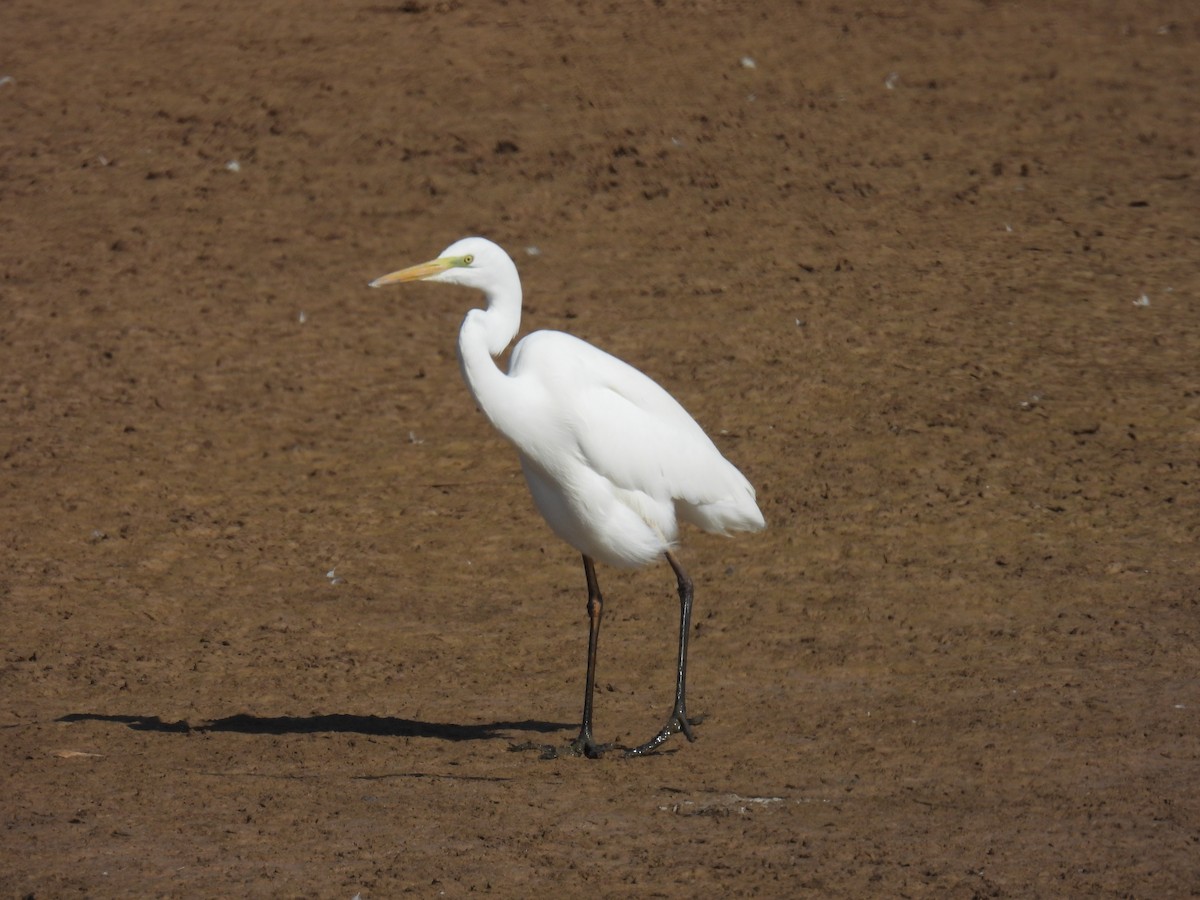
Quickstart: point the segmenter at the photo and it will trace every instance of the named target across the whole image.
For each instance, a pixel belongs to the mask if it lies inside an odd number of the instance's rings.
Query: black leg
[[[674,705],[666,723],[656,736],[645,743],[625,752],[632,757],[651,753],[676,732],[682,732],[691,742],[696,739],[686,712],[686,668],[691,614],[694,590],[692,582],[679,562],[669,551],[664,555],[676,574],[681,607],[680,622],[679,650],[676,688]]]
[[[592,758],[600,756],[608,746],[596,744],[593,734],[593,703],[597,649],[603,609],[603,600],[599,588],[593,559],[583,554],[583,561],[588,590],[587,608],[589,620],[588,658],[581,730],[579,736],[571,745],[572,750]]]

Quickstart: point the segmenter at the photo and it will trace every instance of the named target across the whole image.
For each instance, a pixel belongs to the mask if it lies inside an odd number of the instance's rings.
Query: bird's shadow
[[[477,741],[503,739],[508,731],[550,733],[572,728],[569,724],[533,720],[505,721],[477,724],[463,724],[421,721],[394,717],[333,714],[297,717],[293,716],[268,717],[239,714],[195,725],[182,721],[172,722],[150,715],[119,715],[95,713],[72,713],[57,718],[62,723],[103,722],[122,724],[134,730],[167,733],[230,733],[276,735],[326,733],[360,734],[373,736],[429,738],[452,741]]]

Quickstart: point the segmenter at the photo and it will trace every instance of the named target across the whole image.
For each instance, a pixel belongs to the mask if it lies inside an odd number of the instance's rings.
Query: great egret
[[[516,266],[504,250],[489,240],[470,236],[447,247],[438,258],[374,279],[371,287],[422,280],[461,285],[483,291],[487,309],[471,309],[460,328],[458,351],[462,373],[479,407],[497,430],[515,446],[534,504],[556,534],[582,553],[588,592],[589,638],[585,693],[580,734],[571,746],[575,752],[597,757],[606,749],[593,738],[592,711],[597,649],[603,606],[594,561],[626,568],[643,566],[663,556],[676,574],[681,611],[675,701],[666,723],[654,737],[626,753],[639,756],[653,751],[678,730],[695,740],[685,705],[686,665],[694,586],[673,551],[681,519],[710,532],[756,531],[766,527],[751,484],[720,452],[683,407],[653,380],[624,362],[571,335],[555,331],[538,331],[527,336],[513,348],[507,375],[494,362],[518,333],[523,295]]]

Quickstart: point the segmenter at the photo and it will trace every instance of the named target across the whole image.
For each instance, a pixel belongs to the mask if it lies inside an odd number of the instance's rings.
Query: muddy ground
[[[1200,19],[1192,2],[941,3],[485,2],[8,3],[0,4],[0,470],[3,624],[0,886],[6,896],[497,896],[1170,897],[1200,892],[1200,212]],[[693,745],[677,738],[651,759],[542,760],[511,745],[567,742],[577,729],[587,635],[582,568],[534,512],[513,454],[472,405],[453,356],[456,327],[475,296],[438,285],[369,292],[366,282],[474,232],[499,240],[519,261],[527,293],[524,329],[563,328],[632,361],[675,393],[756,485],[769,530],[731,540],[689,532],[680,555],[698,582],[689,703],[706,718]],[[638,573],[600,571],[608,602],[596,704],[599,737],[628,744],[651,736],[670,703],[677,603],[666,565]]]

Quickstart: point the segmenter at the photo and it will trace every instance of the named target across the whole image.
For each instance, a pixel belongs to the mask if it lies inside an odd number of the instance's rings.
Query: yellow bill
[[[458,260],[451,258],[439,258],[416,265],[384,275],[370,282],[370,287],[380,287],[385,285],[422,280],[439,274],[458,264]]]

